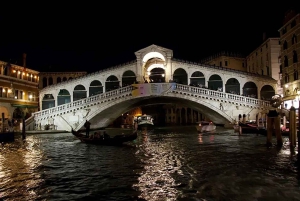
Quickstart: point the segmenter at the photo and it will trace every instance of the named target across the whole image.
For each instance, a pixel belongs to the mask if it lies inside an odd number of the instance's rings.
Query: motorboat
[[[143,114],[145,115],[141,115],[134,117],[134,124],[136,123],[137,130],[145,130],[145,129],[149,130],[153,129],[154,125],[153,121],[153,117],[151,115]]]
[[[200,121],[196,127],[197,131],[202,133],[205,132],[211,132],[216,130],[216,125],[212,124],[214,123],[210,121]]]

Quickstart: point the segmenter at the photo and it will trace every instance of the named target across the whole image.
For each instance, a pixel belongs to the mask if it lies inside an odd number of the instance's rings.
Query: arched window
[[[298,80],[298,71],[296,70],[294,70],[294,80]]]
[[[293,63],[297,63],[298,61],[298,56],[296,51],[293,51]]]
[[[284,41],[283,45],[283,49],[286,50],[288,47],[287,41]]]
[[[287,56],[284,56],[284,67],[288,67],[288,60]]]
[[[286,72],[285,75],[285,83],[289,83],[289,76]]]
[[[297,42],[297,37],[294,33],[292,39],[292,44],[296,44]]]

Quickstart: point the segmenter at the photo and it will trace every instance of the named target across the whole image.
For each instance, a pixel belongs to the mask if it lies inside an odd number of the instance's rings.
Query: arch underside
[[[120,103],[111,103],[111,105],[108,105],[106,109],[102,110],[95,111],[95,112],[89,115],[90,121],[95,125],[99,125],[99,127],[103,127],[107,126],[114,120],[122,114],[127,112],[137,107],[161,104],[176,104],[188,107],[200,112],[206,116],[216,124],[224,124],[230,121],[224,117],[216,111],[205,105],[194,101],[182,98],[172,97],[165,97],[149,96],[147,97],[141,97],[133,99],[131,97],[127,100],[118,102]]]

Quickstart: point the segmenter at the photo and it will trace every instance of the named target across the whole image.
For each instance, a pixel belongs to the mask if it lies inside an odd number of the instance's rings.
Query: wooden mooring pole
[[[283,144],[283,142],[280,127],[280,117],[279,113],[275,110],[269,110],[267,121],[267,141],[266,145],[269,147],[270,146],[272,146],[272,137],[274,130],[276,135],[277,141],[277,146],[280,146],[280,148]]]

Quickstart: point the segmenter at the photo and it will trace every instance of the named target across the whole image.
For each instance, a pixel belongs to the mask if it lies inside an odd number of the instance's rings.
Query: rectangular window
[[[24,92],[22,91],[21,90],[19,96],[20,98],[18,99],[23,99]]]
[[[36,101],[36,96],[34,92],[32,94],[32,101]]]
[[[222,67],[222,60],[220,63],[220,67]]]
[[[18,95],[19,91],[17,90],[15,90],[14,97],[16,99],[18,99],[19,96]]]
[[[28,92],[28,100],[31,101],[32,101],[32,92]]]
[[[228,61],[225,61],[225,66],[228,66]]]

